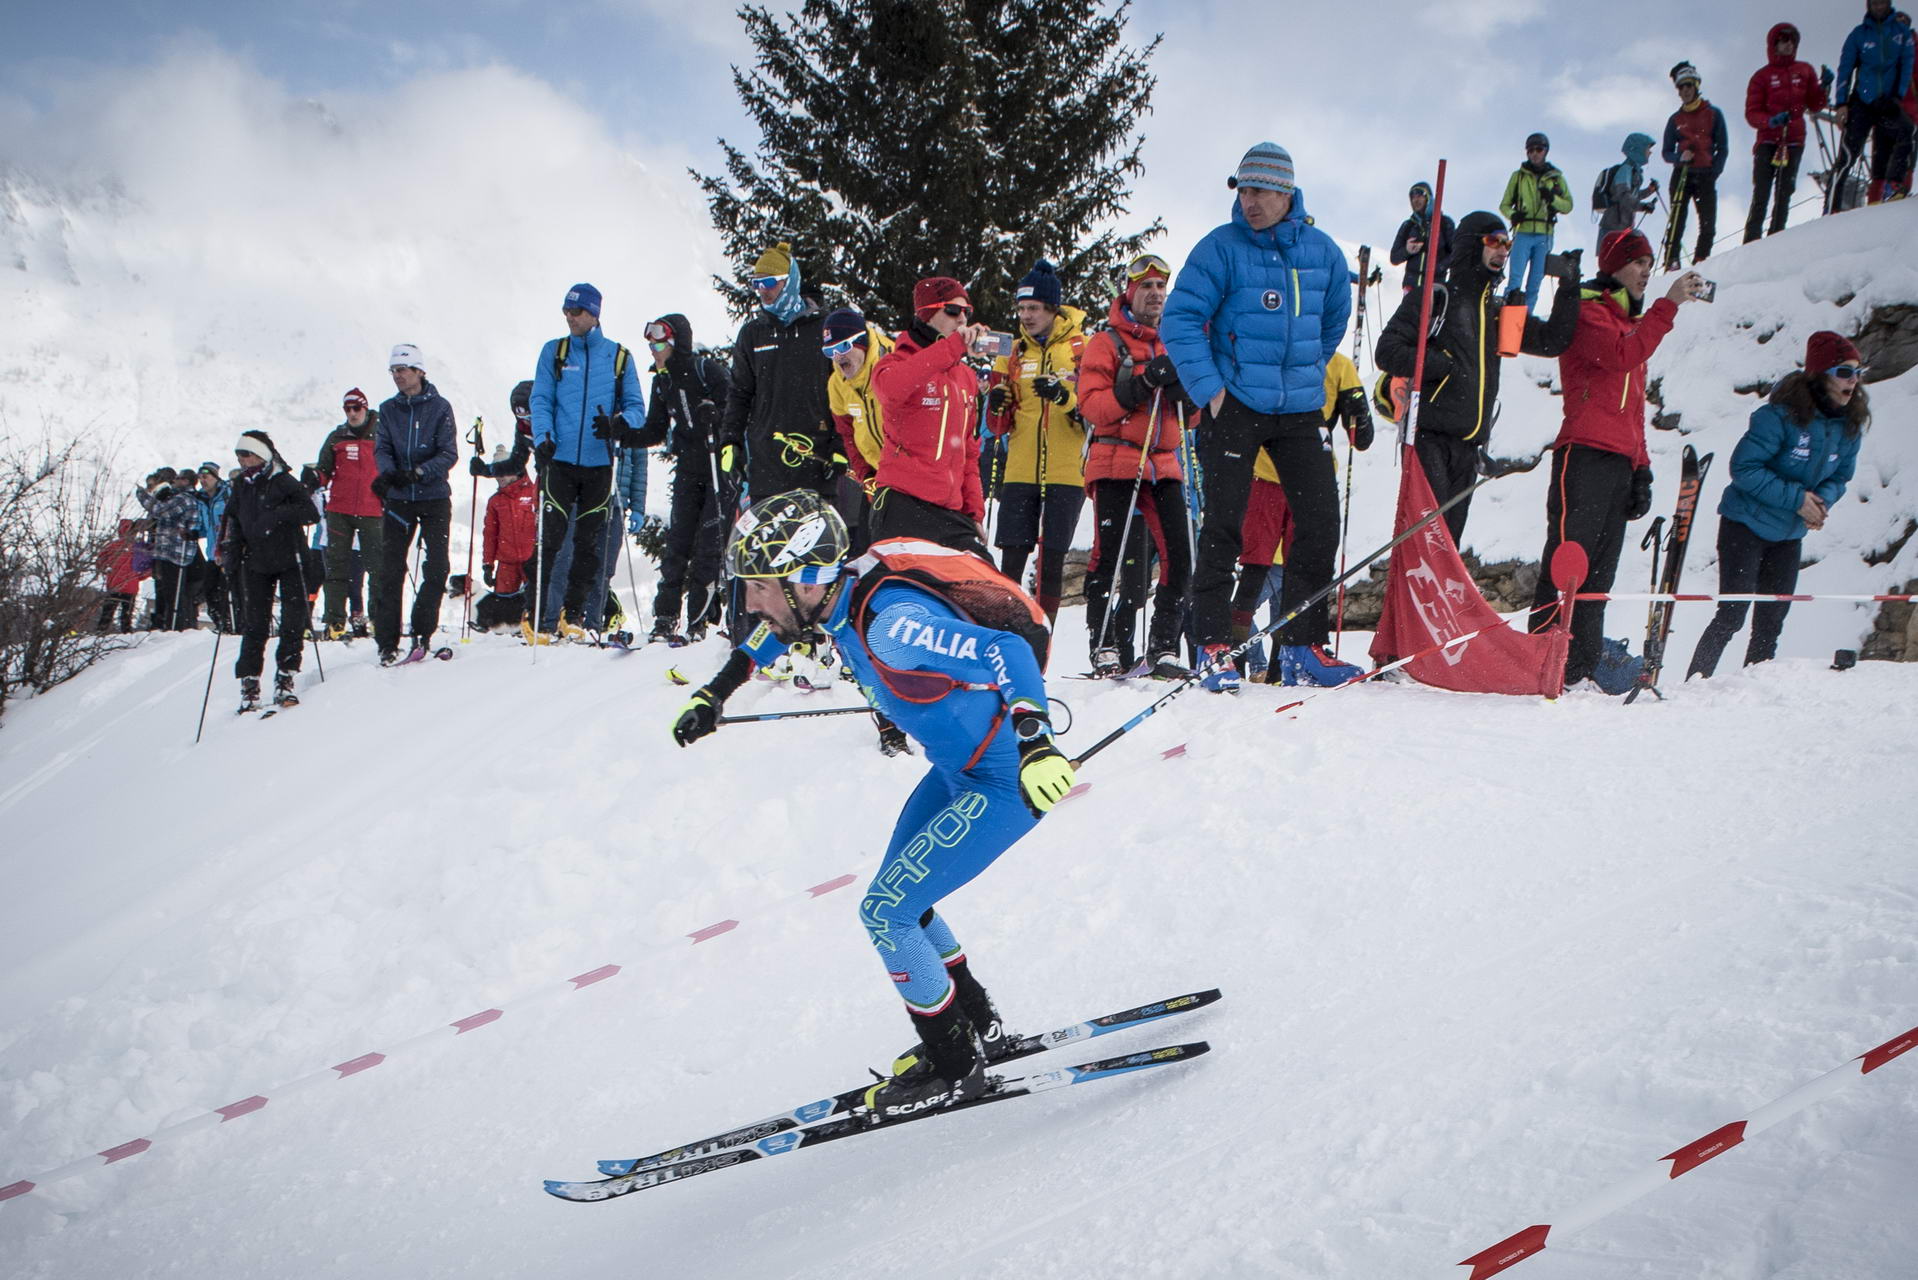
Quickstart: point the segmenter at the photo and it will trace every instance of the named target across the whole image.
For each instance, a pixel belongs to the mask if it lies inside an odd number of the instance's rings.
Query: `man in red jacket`
[[[1674,323],[1678,306],[1693,299],[1704,282],[1695,271],[1679,275],[1665,297],[1644,308],[1644,295],[1653,267],[1653,247],[1637,229],[1611,233],[1600,246],[1599,275],[1582,289],[1578,324],[1571,346],[1559,357],[1564,418],[1555,442],[1547,509],[1547,531],[1530,630],[1541,631],[1555,619],[1557,594],[1548,574],[1552,557],[1563,540],[1581,544],[1590,566],[1583,590],[1603,593],[1611,588],[1628,522],[1642,518],[1651,507],[1653,478],[1645,443],[1646,364]],[[1565,672],[1566,688],[1594,674],[1603,641],[1604,602],[1577,604]]]
[[[378,472],[374,438],[379,420],[361,389],[353,388],[343,398],[344,421],[326,437],[313,467],[328,488],[326,504],[325,599],[322,622],[326,638],[337,640],[347,636],[347,599],[354,541],[357,536],[363,564],[370,569],[380,564],[384,510],[370,485]],[[380,573],[368,573],[368,612],[377,614]],[[365,634],[365,617],[354,618],[356,633]]]
[[[1767,36],[1767,65],[1755,72],[1748,83],[1745,117],[1758,134],[1753,153],[1753,193],[1743,241],[1750,244],[1764,234],[1775,234],[1784,228],[1805,143],[1805,113],[1825,108],[1828,97],[1814,67],[1796,58],[1800,32],[1792,23],[1782,22],[1773,26]],[[1767,202],[1773,203],[1769,229],[1764,228]]]
[[[1121,543],[1136,505],[1156,547],[1161,568],[1145,647],[1153,676],[1176,679],[1190,674],[1178,661],[1180,609],[1190,570],[1189,534],[1185,528],[1183,474],[1177,455],[1189,408],[1157,328],[1171,283],[1169,264],[1157,255],[1145,254],[1128,265],[1126,287],[1109,309],[1107,330],[1088,341],[1081,356],[1078,388],[1081,411],[1091,430],[1084,475],[1095,513],[1095,535],[1085,581],[1089,642],[1094,673],[1111,677],[1122,675],[1121,648],[1130,648],[1131,616],[1107,625],[1108,604]],[[1112,635],[1122,625],[1129,639],[1123,646]],[[1132,543],[1128,552],[1143,556],[1145,547]]]
[[[990,329],[972,321],[972,305],[961,284],[950,277],[928,277],[914,285],[914,318],[889,352],[876,362],[869,384],[880,400],[885,428],[872,503],[871,541],[897,537],[920,538],[987,557],[982,524],[984,505],[977,464],[978,373],[966,363]]]

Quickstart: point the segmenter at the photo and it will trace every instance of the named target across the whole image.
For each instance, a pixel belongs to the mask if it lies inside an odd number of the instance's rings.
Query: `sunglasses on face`
[[[1548,150],[1548,148],[1537,146],[1526,147],[1527,154],[1545,154]]]
[[[1848,379],[1861,378],[1867,371],[1867,366],[1856,364],[1842,364],[1831,367],[1828,371],[1831,375],[1841,379]]]
[[[963,319],[968,318],[972,315],[972,308],[958,304],[947,304],[942,309],[944,314],[950,317]]]
[[[1170,274],[1169,264],[1162,258],[1153,254],[1146,254],[1134,259],[1126,268],[1127,280],[1136,281],[1150,274],[1157,274],[1169,278]]]
[[[864,342],[864,334],[851,336],[841,341],[823,346],[822,351],[825,357],[831,359],[847,354],[857,346]]]
[[[782,275],[768,276],[756,277],[751,280],[751,287],[756,290],[763,291],[776,288],[785,283],[786,277]]]

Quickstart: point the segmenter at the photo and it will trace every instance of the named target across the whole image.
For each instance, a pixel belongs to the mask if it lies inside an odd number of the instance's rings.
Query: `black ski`
[[[832,1097],[810,1101],[771,1117],[646,1157],[598,1161],[600,1172],[611,1179],[659,1165],[689,1159],[797,1128],[862,1106],[869,1081]],[[1218,988],[1181,995],[1015,1040],[994,1066],[1207,1006],[1222,998]]]
[[[1657,591],[1666,594],[1677,593],[1687,546],[1703,482],[1715,455],[1707,453],[1702,458],[1688,445],[1683,449],[1679,490],[1672,522],[1664,544],[1664,570],[1658,581]],[[1625,695],[1624,702],[1629,704],[1646,690],[1662,701],[1657,685],[1671,624],[1672,601],[1654,601],[1650,607],[1641,670],[1632,688]]]
[[[1130,1054],[999,1081],[991,1091],[969,1101],[919,1112],[876,1123],[863,1113],[846,1114],[793,1130],[779,1132],[708,1155],[652,1166],[627,1176],[584,1182],[546,1181],[544,1190],[558,1198],[578,1202],[602,1201],[719,1170],[862,1134],[893,1129],[901,1125],[1033,1094],[1186,1061],[1209,1052],[1210,1044],[1202,1041],[1143,1050]]]

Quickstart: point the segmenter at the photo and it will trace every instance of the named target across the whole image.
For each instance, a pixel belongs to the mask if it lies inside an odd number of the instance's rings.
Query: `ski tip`
[[[629,1159],[603,1160],[597,1162],[597,1169],[603,1177],[624,1177],[632,1172],[638,1161]]]

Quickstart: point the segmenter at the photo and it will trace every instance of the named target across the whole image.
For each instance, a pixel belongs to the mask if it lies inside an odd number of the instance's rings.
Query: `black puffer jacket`
[[[779,320],[762,308],[741,327],[734,347],[730,389],[719,443],[745,446],[745,475],[754,500],[801,487],[828,493],[837,474],[830,461],[838,440],[831,424],[827,388],[832,366],[822,353],[823,313],[810,299],[790,324]]]
[[[223,523],[222,565],[230,571],[237,567],[259,574],[275,574],[298,566],[305,543],[304,527],[318,522],[319,515],[308,492],[277,457],[269,464],[234,480]]]
[[[653,372],[647,414],[640,433],[639,448],[654,448],[663,444],[673,458],[705,468],[722,415],[727,407],[731,381],[723,362],[695,352],[690,324],[685,316],[675,313],[659,317],[674,333],[674,349],[664,367]],[[711,418],[712,430],[701,429],[700,420]]]
[[[1483,264],[1483,236],[1505,230],[1497,214],[1481,211],[1468,214],[1458,225],[1452,254],[1443,282],[1434,287],[1433,315],[1439,319],[1427,351],[1417,430],[1452,436],[1483,446],[1488,441],[1496,409],[1500,377],[1497,332],[1503,296],[1503,272],[1490,273]],[[1554,358],[1570,346],[1578,320],[1579,292],[1575,281],[1560,281],[1549,318],[1527,317],[1520,349],[1527,354]],[[1417,290],[1406,295],[1381,333],[1375,352],[1377,367],[1394,376],[1410,378],[1414,368],[1421,297]]]

